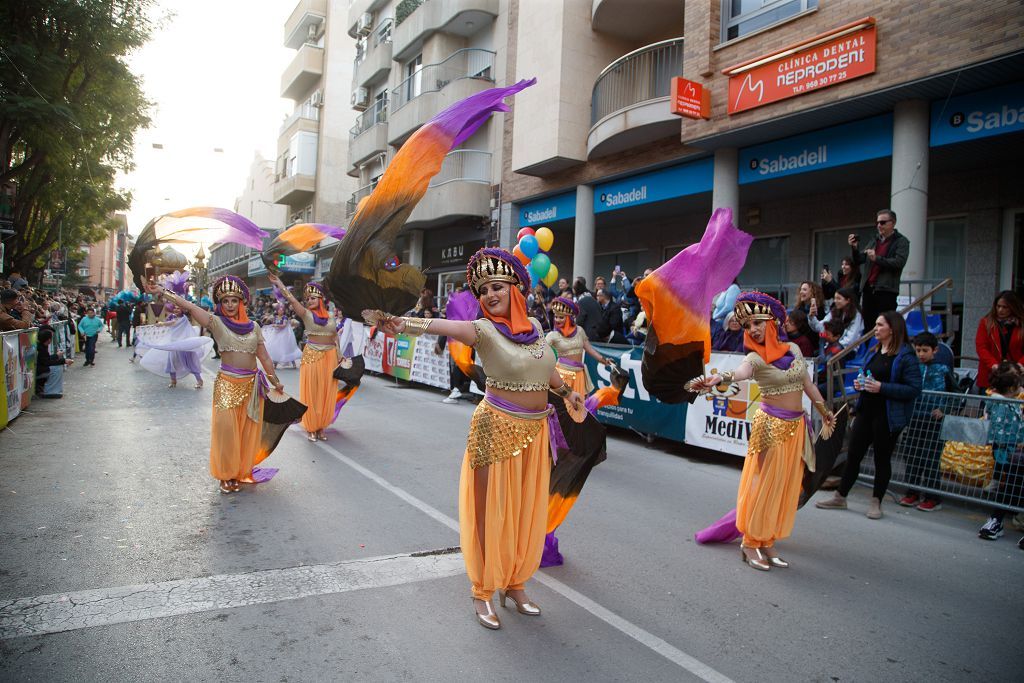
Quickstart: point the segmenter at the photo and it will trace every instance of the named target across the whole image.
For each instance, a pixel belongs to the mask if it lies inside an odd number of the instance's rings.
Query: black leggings
[[[879,405],[863,409],[859,412],[852,426],[847,460],[839,490],[840,495],[847,496],[858,478],[861,463],[869,446],[874,445],[874,461],[876,470],[873,488],[873,496],[881,500],[886,492],[891,476],[891,457],[900,430],[894,432],[890,430],[884,402]]]

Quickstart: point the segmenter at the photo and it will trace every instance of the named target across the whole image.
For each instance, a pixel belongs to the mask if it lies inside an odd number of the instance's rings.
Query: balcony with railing
[[[303,44],[297,52],[295,57],[283,73],[281,79],[281,97],[296,100],[302,99],[305,94],[319,81],[323,74],[324,52],[322,48],[309,44]]]
[[[472,35],[499,15],[499,0],[403,0],[396,8],[396,25],[394,35],[393,53],[396,60],[404,60],[415,55],[429,36],[436,32],[467,36]]]
[[[430,182],[427,192],[409,217],[407,224],[414,227],[425,228],[444,223],[460,217],[488,217],[490,213],[492,153],[487,151],[468,149],[457,149],[446,155],[441,170]]]
[[[643,0],[642,9],[638,11],[636,0],[591,0],[591,25],[593,30],[607,36],[612,36],[629,41],[634,44],[650,42],[665,35],[668,27],[684,25],[684,15],[685,3],[680,0]]]
[[[388,103],[386,98],[377,101],[357,118],[355,124],[350,130],[350,135],[348,149],[348,175],[358,176],[359,165],[375,155],[385,153],[388,147],[387,132]]]
[[[316,26],[326,21],[328,0],[299,0],[285,24],[284,29],[284,46],[293,49],[297,49],[308,40],[311,26]]]
[[[376,185],[376,181],[363,186],[356,190],[346,202],[346,219],[351,219],[355,214],[360,202],[371,194]]]
[[[390,72],[392,61],[392,20],[388,18],[381,22],[366,39],[357,46],[357,55],[354,63],[353,80],[354,87],[365,87],[380,80]]]
[[[318,107],[313,106],[308,103],[304,103],[295,109],[295,111],[286,118],[279,129],[279,139],[289,139],[298,131],[318,132],[318,124],[320,111]]]
[[[273,189],[273,202],[290,206],[306,205],[314,197],[316,180],[314,175],[300,174],[289,175],[280,174],[276,177]]]
[[[588,157],[593,158],[621,151],[637,145],[680,133],[680,119],[670,113],[669,105],[671,78],[682,74],[684,39],[680,37],[659,42],[636,50],[618,59],[603,70],[596,80],[592,93],[591,126],[588,137]]]
[[[391,111],[389,127],[389,143],[398,145],[417,128],[448,105],[493,86],[494,51],[474,48],[464,48],[456,51],[440,63],[424,66],[391,91]]]

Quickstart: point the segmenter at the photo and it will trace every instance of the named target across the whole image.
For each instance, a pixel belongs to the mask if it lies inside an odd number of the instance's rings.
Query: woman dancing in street
[[[275,303],[273,315],[268,317],[268,324],[264,325],[263,330],[266,347],[275,367],[285,363],[293,364],[302,357],[303,351],[299,349],[291,322],[291,318],[286,314],[283,304]]]
[[[593,348],[583,331],[576,326],[575,321],[579,313],[579,309],[576,303],[565,297],[557,297],[552,301],[551,308],[554,318],[554,329],[548,333],[546,338],[557,354],[557,368],[564,381],[575,391],[584,396],[588,395],[595,389],[583,361],[583,353],[589,355],[602,365],[613,366],[613,362],[603,356]]]
[[[293,310],[301,319],[305,327],[306,341],[301,360],[300,377],[300,402],[307,406],[307,410],[301,421],[309,441],[328,440],[324,431],[334,420],[337,397],[337,382],[332,373],[338,364],[337,349],[337,325],[334,315],[328,310],[326,289],[321,283],[313,282],[306,285],[304,292],[305,305],[299,302],[284,285],[277,275],[269,274],[268,278],[283,294]]]
[[[478,251],[468,263],[467,279],[473,293],[478,297],[484,318],[470,321],[401,317],[390,317],[376,313],[385,331],[392,333],[445,335],[464,344],[475,347],[487,370],[486,395],[474,411],[461,473],[459,502],[461,544],[470,581],[477,619],[485,628],[500,629],[500,622],[490,602],[493,592],[498,589],[502,606],[510,600],[520,614],[539,616],[542,610],[525,595],[525,583],[538,569],[544,544],[550,478],[548,389],[569,400],[580,411],[584,397],[570,389],[557,370],[554,353],[543,336],[539,321],[527,317],[526,300],[530,280],[525,268],[511,252],[491,248]]]
[[[162,322],[138,327],[138,343],[133,352],[142,351],[140,366],[156,374],[170,377],[170,388],[176,387],[179,374],[188,373],[193,375],[196,380],[195,389],[201,389],[203,384],[201,363],[212,347],[213,343],[211,339],[199,335],[189,319],[180,307],[169,302],[166,306],[167,311]]]
[[[216,306],[213,314],[158,285],[148,283],[145,289],[151,294],[161,294],[192,315],[195,320],[210,330],[220,349],[222,364],[214,385],[210,456],[210,469],[212,476],[219,480],[221,493],[231,493],[239,490],[241,483],[252,483],[252,468],[267,457],[276,445],[287,424],[276,426],[280,429],[265,428],[263,417],[265,392],[268,380],[276,392],[281,392],[282,384],[273,371],[273,364],[265,348],[260,327],[248,319],[245,302],[249,299],[248,286],[236,276],[224,276],[214,282],[211,290]],[[268,374],[264,374],[257,369],[257,358]]]
[[[755,414],[737,497],[736,526],[743,535],[741,548],[743,562],[756,569],[766,571],[774,567],[789,567],[774,548],[775,541],[788,537],[792,530],[800,494],[804,463],[811,472],[815,469],[814,454],[809,432],[810,419],[802,410],[802,394],[808,394],[823,419],[825,439],[830,433],[836,419],[808,374],[806,363],[797,345],[779,340],[779,328],[786,320],[786,309],[778,300],[759,292],[750,292],[739,296],[733,312],[745,331],[745,346],[752,350],[736,370],[693,379],[686,388],[704,393],[713,387],[753,378],[760,387],[761,403]]]

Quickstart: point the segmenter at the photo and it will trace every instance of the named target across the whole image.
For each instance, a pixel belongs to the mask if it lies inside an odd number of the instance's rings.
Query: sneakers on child
[[[985,540],[995,540],[1002,536],[1004,531],[1002,522],[994,517],[991,517],[978,532],[979,537]]]
[[[444,398],[442,402],[448,404],[452,404],[457,403],[458,399],[462,397],[462,392],[457,388],[453,388],[448,397]]]
[[[927,499],[916,506],[917,510],[928,512],[937,511],[942,509],[942,505],[940,501],[933,499]]]
[[[899,505],[907,507],[916,507],[921,500],[920,496],[916,493],[909,493],[899,500]]]

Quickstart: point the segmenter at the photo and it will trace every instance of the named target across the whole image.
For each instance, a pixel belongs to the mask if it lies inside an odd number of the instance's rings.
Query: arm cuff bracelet
[[[734,382],[734,372],[729,371],[719,373],[720,377],[722,378],[719,386],[726,387]]]
[[[419,336],[427,332],[432,319],[427,318],[403,317],[405,327],[403,333],[413,336]]]
[[[562,398],[566,398],[571,394],[571,390],[567,384],[563,383],[560,387],[552,388],[553,392],[557,395]]]
[[[817,411],[822,417],[826,417],[831,414],[831,412],[824,401],[818,401],[814,402],[814,406]]]

